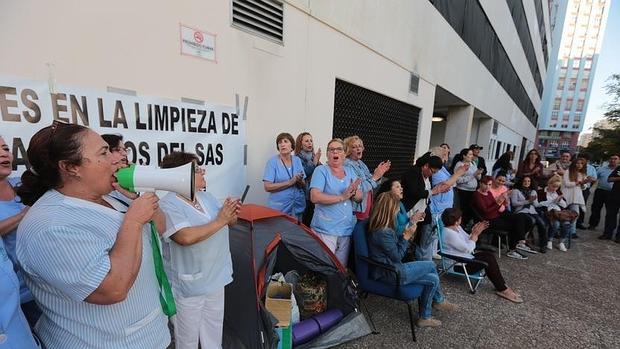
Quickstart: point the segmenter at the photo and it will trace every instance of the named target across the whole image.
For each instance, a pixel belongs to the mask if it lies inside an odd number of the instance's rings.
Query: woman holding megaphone
[[[115,173],[119,165],[112,160],[108,145],[98,134],[84,126],[65,124],[56,121],[38,132],[31,138],[27,153],[31,166],[22,176],[22,185],[15,190],[25,204],[32,206],[18,227],[17,255],[22,265],[26,281],[43,312],[35,330],[46,348],[97,348],[103,346],[113,348],[166,348],[170,342],[167,320],[162,309],[150,237],[151,231],[147,223],[162,214],[158,207],[158,199],[153,193],[135,197],[129,208],[107,195],[115,189]]]
[[[166,271],[173,287],[177,308],[177,314],[174,325],[175,337],[175,348],[180,349],[197,349],[200,342],[201,348],[221,348],[224,312],[224,287],[232,281],[232,261],[229,246],[229,237],[228,226],[235,223],[241,204],[239,200],[228,198],[222,204],[211,194],[206,191],[207,183],[204,177],[206,171],[197,165],[198,158],[194,153],[173,152],[163,157],[161,168],[174,168],[194,162],[195,171],[194,175],[195,197],[191,199],[172,192],[168,193],[161,201],[161,206],[167,217],[167,228],[163,236],[162,246]]]

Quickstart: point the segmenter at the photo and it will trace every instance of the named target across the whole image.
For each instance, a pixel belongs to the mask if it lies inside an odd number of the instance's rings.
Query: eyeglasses
[[[344,151],[344,148],[342,147],[339,147],[335,148],[328,148],[327,151],[333,153],[340,153]]]

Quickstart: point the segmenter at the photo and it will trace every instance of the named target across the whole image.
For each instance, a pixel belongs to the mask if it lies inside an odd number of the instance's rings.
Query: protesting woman
[[[266,164],[263,177],[264,189],[269,193],[268,206],[279,211],[283,212],[300,220],[306,206],[305,191],[306,186],[304,169],[301,161],[298,156],[293,155],[294,139],[289,133],[280,133],[276,139],[276,146],[278,154],[270,158]]]
[[[156,220],[159,228],[165,228],[165,218],[159,209],[157,196],[151,193],[131,197],[133,201],[129,208],[107,195],[114,189],[124,192],[116,183],[115,173],[119,165],[112,161],[107,143],[96,133],[84,126],[63,124],[57,121],[37,132],[31,139],[27,153],[31,166],[22,176],[22,185],[16,189],[24,204],[32,206],[18,227],[17,236],[17,256],[21,263],[27,283],[43,312],[34,330],[46,348],[78,349],[107,347],[114,348],[165,348],[171,343],[166,319],[160,301],[160,291],[154,265],[157,260],[151,244],[152,235],[148,221]]]
[[[164,243],[162,247],[166,270],[173,288],[177,307],[177,314],[174,326],[175,334],[175,348],[180,349],[197,349],[199,345],[203,348],[221,348],[224,311],[224,287],[232,281],[232,263],[229,245],[228,226],[235,223],[240,206],[239,201],[227,198],[222,206],[214,196],[206,191],[205,169],[195,166],[195,199],[191,200],[170,191],[159,203],[167,217],[167,231],[162,235]],[[199,161],[195,154],[174,152],[165,156],[162,162],[161,168],[172,168]]]
[[[430,261],[416,261],[404,263],[401,262],[406,253],[409,242],[414,236],[416,229],[416,224],[412,224],[401,234],[397,234],[395,228],[396,217],[399,211],[400,203],[398,196],[391,192],[386,192],[378,195],[370,217],[368,241],[370,258],[378,262],[393,266],[400,275],[400,285],[420,284],[425,286],[419,301],[420,308],[419,313],[419,318],[416,324],[420,327],[438,327],[442,322],[432,317],[432,308],[451,311],[456,310],[457,306],[446,301],[441,289],[439,277],[434,262]],[[395,283],[394,275],[382,269],[371,269],[371,274],[374,279]],[[419,212],[413,215],[413,221],[423,220],[424,212]]]
[[[312,175],[316,167],[320,164],[321,152],[320,148],[315,152],[313,144],[313,138],[311,134],[307,132],[301,132],[296,139],[295,148],[295,155],[300,158],[306,178],[305,180],[308,184],[311,180]],[[303,225],[310,226],[311,221],[314,210],[314,205],[310,200],[309,188],[306,186],[305,192],[306,206],[302,218]]]
[[[315,204],[315,210],[311,224],[311,228],[316,232],[331,251],[335,253],[341,263],[346,267],[350,246],[350,237],[356,222],[352,206],[353,202],[360,202],[362,198],[362,193],[359,187],[361,180],[355,175],[350,167],[345,167],[344,144],[341,139],[332,139],[327,146],[327,163],[319,166],[315,169],[310,186],[311,201]]]

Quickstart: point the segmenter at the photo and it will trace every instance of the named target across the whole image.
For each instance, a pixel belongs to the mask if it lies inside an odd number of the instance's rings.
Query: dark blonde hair
[[[358,136],[357,135],[353,135],[344,139],[345,151],[345,155],[346,157],[350,156],[352,147],[355,142],[359,142],[360,143],[362,147],[364,147],[362,139]]]
[[[378,195],[372,207],[369,223],[369,231],[374,232],[383,228],[388,228],[395,229],[396,214],[400,211],[400,198],[389,190],[388,192],[384,192]]]
[[[568,170],[569,172],[569,179],[575,183],[578,179],[578,173],[586,174],[586,169],[587,163],[585,159],[581,158],[576,158],[578,159],[573,160],[570,165]],[[581,170],[578,170],[576,166],[578,162],[583,162],[583,166]]]
[[[299,154],[302,150],[302,143],[303,137],[308,136],[312,137],[312,135],[308,132],[303,132],[299,134],[296,139],[295,144],[294,150],[295,154]]]

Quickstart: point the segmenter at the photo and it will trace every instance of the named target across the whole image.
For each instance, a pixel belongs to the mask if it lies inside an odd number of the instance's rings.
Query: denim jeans
[[[420,234],[417,246],[416,245],[415,256],[417,261],[432,261],[432,257],[435,252],[433,246],[435,246],[434,242],[438,240],[436,232],[434,228],[435,223],[430,223],[432,224],[422,225],[417,233]]]
[[[441,289],[439,277],[437,273],[435,264],[431,261],[415,261],[402,264],[400,271],[401,275],[401,284],[416,284],[425,285],[422,294],[419,299],[419,310],[420,318],[429,319],[432,315],[432,302],[439,303],[444,303],[444,297]]]
[[[571,222],[570,231],[571,237],[574,237],[576,234],[576,230],[577,220],[579,219],[576,219]],[[577,213],[578,215],[580,212],[580,205],[576,204],[570,204],[567,208]]]

